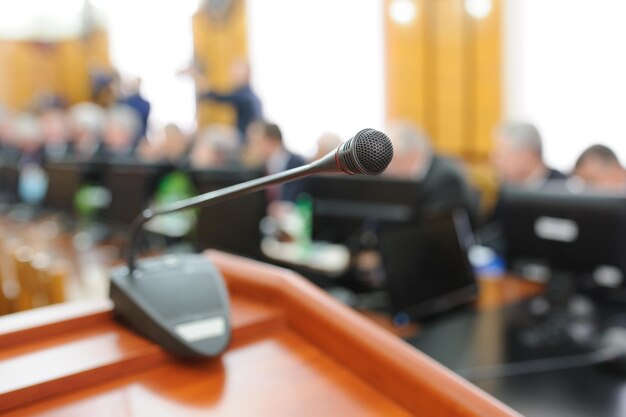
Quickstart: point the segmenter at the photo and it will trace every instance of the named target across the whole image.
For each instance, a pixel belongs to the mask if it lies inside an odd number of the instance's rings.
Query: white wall
[[[580,152],[593,143],[603,143],[613,148],[626,164],[626,33],[626,0],[506,0],[505,11],[504,72],[505,76],[504,99],[506,116],[513,119],[525,119],[536,123],[544,135],[547,161],[555,167],[566,170],[571,169]]]
[[[326,131],[334,131],[346,140],[361,129],[368,127],[381,129],[384,121],[383,26],[382,0],[248,0],[248,12],[250,59],[253,71],[253,83],[263,102],[266,117],[276,122],[282,129],[287,144],[291,149],[306,155],[313,154],[317,137]]]
[[[190,63],[193,56],[193,42],[191,18],[197,7],[198,0],[157,1],[147,0],[92,0],[96,7],[105,14],[109,36],[111,60],[122,75],[139,76],[143,80],[142,90],[145,97],[152,105],[150,122],[153,127],[159,128],[170,122],[176,123],[186,131],[195,128],[195,90],[191,78],[176,76],[177,71]]]

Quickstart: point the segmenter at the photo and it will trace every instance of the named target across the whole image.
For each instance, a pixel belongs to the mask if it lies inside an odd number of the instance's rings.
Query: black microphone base
[[[221,274],[205,256],[194,254],[160,256],[139,261],[132,277],[128,273],[128,268],[124,266],[113,270],[111,276],[110,297],[114,304],[114,315],[131,328],[177,356],[192,358],[209,358],[220,354],[228,347],[231,337],[230,310],[227,291]]]

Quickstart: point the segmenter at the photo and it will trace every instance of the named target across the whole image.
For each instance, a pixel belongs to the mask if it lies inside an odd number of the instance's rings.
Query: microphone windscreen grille
[[[355,135],[355,152],[359,165],[365,169],[365,174],[372,175],[376,175],[382,173],[389,165],[393,157],[393,147],[391,142],[387,135],[382,132],[372,129],[364,129]]]

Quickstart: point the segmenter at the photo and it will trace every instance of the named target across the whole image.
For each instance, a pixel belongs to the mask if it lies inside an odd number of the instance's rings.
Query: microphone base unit
[[[206,257],[198,254],[164,255],[137,261],[137,267],[130,276],[128,267],[124,266],[114,269],[111,274],[110,297],[114,304],[114,316],[142,335],[153,341],[177,356],[192,358],[208,358],[217,356],[226,349],[231,339],[231,331],[229,297],[222,275]]]

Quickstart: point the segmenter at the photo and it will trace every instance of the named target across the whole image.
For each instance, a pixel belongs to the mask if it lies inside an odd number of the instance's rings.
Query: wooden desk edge
[[[431,409],[433,415],[447,415],[436,412],[453,404],[459,415],[484,416],[515,416],[519,414],[457,375],[357,313],[333,300],[325,293],[292,271],[216,251],[206,251],[209,257],[224,274],[229,289],[235,293],[239,291],[282,306],[286,309],[289,326],[376,388],[415,414]],[[421,394],[414,391],[417,386],[425,391]]]

